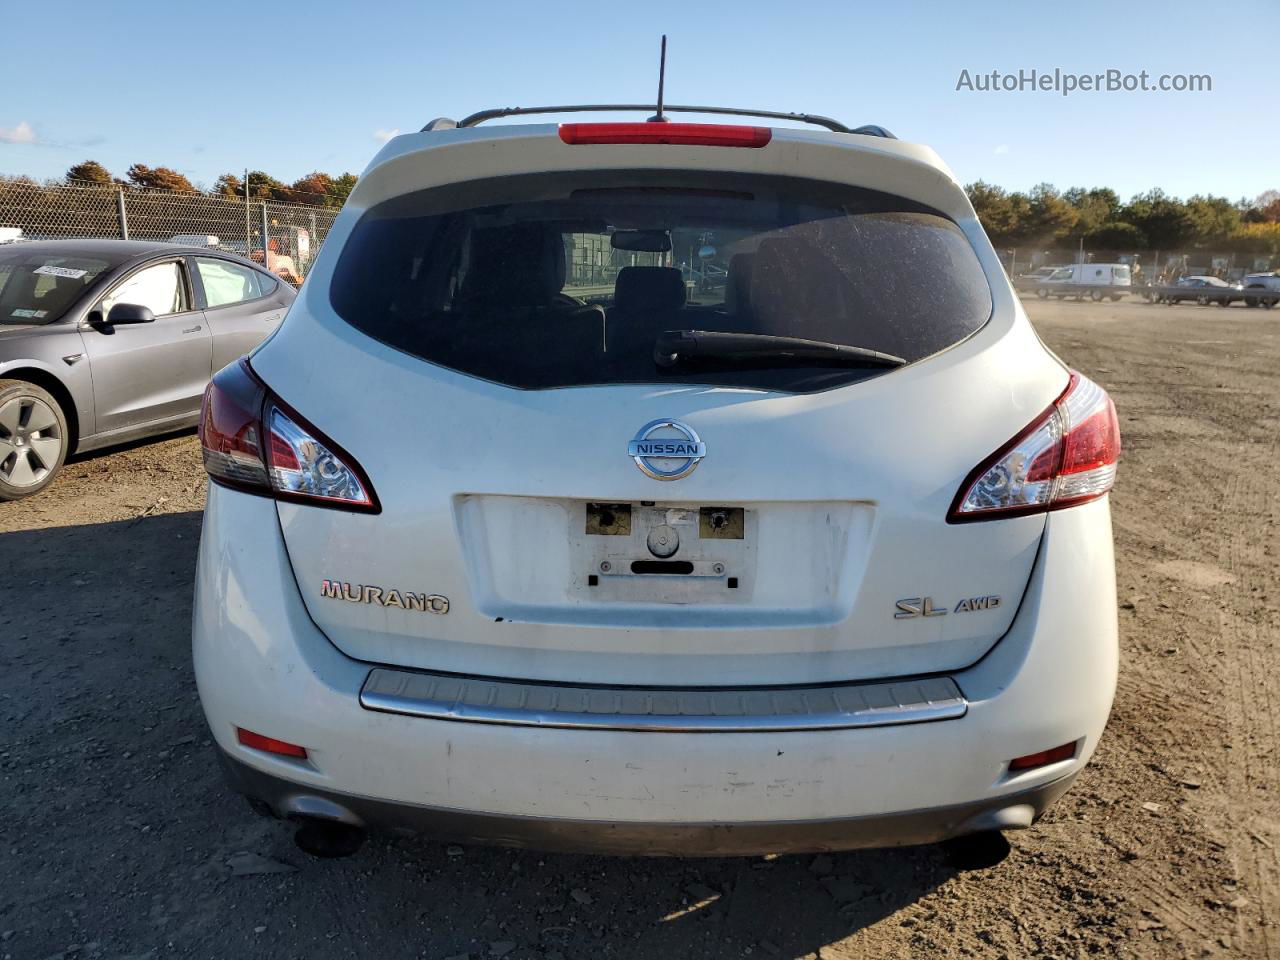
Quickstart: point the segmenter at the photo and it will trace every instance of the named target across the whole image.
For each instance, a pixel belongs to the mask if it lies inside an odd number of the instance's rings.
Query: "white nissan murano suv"
[[[1099,742],[1116,687],[1117,629],[1109,500],[1121,444],[1114,407],[1102,388],[1067,367],[1038,340],[961,186],[931,149],[816,116],[751,113],[825,128],[661,122],[480,126],[492,111],[390,140],[359,180],[281,328],[249,357],[220,371],[206,393],[200,434],[210,481],[194,605],[194,661],[201,700],[231,784],[261,812],[302,821],[314,848],[354,847],[369,827],[405,828],[497,844],[634,854],[715,855],[828,850],[919,843],[1030,826],[1078,775]]]

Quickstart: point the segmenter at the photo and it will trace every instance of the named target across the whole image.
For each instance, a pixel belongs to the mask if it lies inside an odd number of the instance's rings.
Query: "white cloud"
[[[16,144],[28,144],[37,142],[36,132],[27,121],[20,121],[16,127],[10,128],[0,128],[0,142]]]
[[[995,155],[1004,155],[1009,153],[1011,148],[1006,144],[1002,144],[995,147],[994,152]]]
[[[372,135],[375,140],[385,143],[401,133],[397,127],[391,129],[379,129],[374,131]]]

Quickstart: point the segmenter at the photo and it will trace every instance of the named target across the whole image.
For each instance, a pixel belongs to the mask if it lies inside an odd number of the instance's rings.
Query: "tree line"
[[[1113,189],[1074,187],[1061,192],[1045,182],[1026,192],[1012,191],[979,180],[964,188],[992,242],[999,248],[1074,247],[1121,252],[1143,250],[1184,251],[1195,248],[1219,251],[1280,255],[1280,191],[1270,190],[1251,200],[1197,195],[1183,201],[1155,188],[1123,202]],[[219,177],[211,189],[202,190],[173,168],[133,164],[121,180],[99,163],[89,159],[67,169],[68,181],[128,185],[185,193],[244,198],[247,181],[230,172]],[[336,175],[315,171],[288,184],[260,170],[247,173],[248,198],[338,208],[342,206],[358,178],[351,172]]]
[[[232,173],[222,174],[210,190],[200,189],[181,173],[164,166],[152,167],[142,164],[135,164],[129,167],[123,179],[115,177],[104,165],[92,160],[87,160],[70,167],[65,176],[68,181],[83,182],[105,185],[122,185],[164,190],[176,193],[209,195],[242,198],[246,197],[246,180]],[[342,206],[356,183],[357,175],[348,172],[335,176],[317,170],[288,184],[262,171],[250,171],[247,175],[247,194],[250,199],[274,201],[337,208]]]
[[[979,181],[964,188],[993,244],[1001,248],[1076,247],[1082,242],[1086,249],[1122,252],[1142,250],[1184,251],[1196,248],[1225,252],[1280,254],[1280,191],[1270,190],[1253,199],[1232,200],[1199,194],[1184,201],[1155,189],[1136,195],[1124,203],[1111,188],[1072,188],[1061,192],[1043,182],[1024,194]]]

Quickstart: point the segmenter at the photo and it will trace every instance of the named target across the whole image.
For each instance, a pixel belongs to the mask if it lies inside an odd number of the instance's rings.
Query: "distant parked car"
[[[213,371],[242,356],[275,330],[295,296],[294,289],[251,262],[216,251],[162,243],[113,240],[30,241],[0,248],[0,500],[13,500],[39,492],[51,482],[69,454],[193,426],[198,421],[201,397]]]
[[[1201,305],[1215,304],[1226,307],[1243,297],[1240,285],[1229,283],[1217,277],[1202,275],[1180,277],[1174,286],[1161,288],[1157,301],[1173,305],[1186,300],[1194,300]]]
[[[7,244],[22,241],[24,237],[22,228],[8,227],[0,227],[0,244]]]
[[[1263,306],[1269,308],[1273,307],[1280,299],[1280,272],[1247,274],[1242,280],[1242,288],[1251,293],[1258,291],[1258,295],[1249,295],[1244,297],[1245,304],[1249,307]]]

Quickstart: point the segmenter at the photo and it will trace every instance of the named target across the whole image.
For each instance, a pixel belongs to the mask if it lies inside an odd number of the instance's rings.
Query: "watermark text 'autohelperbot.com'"
[[[1128,72],[1115,68],[1095,73],[1075,73],[1056,68],[1051,71],[1024,68],[1014,72],[989,71],[979,72],[962,69],[954,89],[958,92],[1001,93],[1057,93],[1065,97],[1077,92],[1098,93],[1139,92],[1177,92],[1202,93],[1213,92],[1212,76],[1208,74],[1153,74],[1148,71]]]

